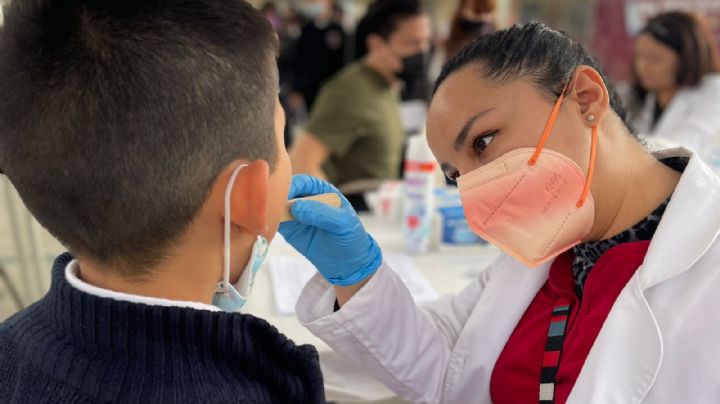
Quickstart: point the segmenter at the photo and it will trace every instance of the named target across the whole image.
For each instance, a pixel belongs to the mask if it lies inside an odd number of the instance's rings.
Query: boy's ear
[[[600,122],[609,111],[609,93],[605,84],[600,74],[593,67],[583,65],[577,68],[575,72],[574,83],[572,91],[577,100],[582,114],[586,116],[593,115],[596,117],[596,122]]]
[[[267,232],[268,225],[267,216],[267,209],[270,169],[269,164],[263,160],[258,160],[250,163],[239,171],[231,191],[230,210],[231,222],[235,225],[254,235],[261,235]],[[241,164],[233,161],[224,171],[221,177],[225,181],[218,181],[215,185],[220,187],[222,199],[220,209],[222,218],[224,214],[224,205],[225,191],[233,171]]]

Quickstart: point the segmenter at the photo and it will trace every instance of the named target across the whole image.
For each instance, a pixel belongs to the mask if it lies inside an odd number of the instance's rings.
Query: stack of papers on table
[[[296,313],[294,308],[303,288],[307,283],[317,272],[313,265],[303,257],[293,256],[271,256],[270,261],[270,273],[276,305],[279,313],[289,315]],[[385,261],[388,265],[400,278],[408,288],[415,301],[419,303],[438,299],[438,294],[407,255],[397,254],[385,255]]]

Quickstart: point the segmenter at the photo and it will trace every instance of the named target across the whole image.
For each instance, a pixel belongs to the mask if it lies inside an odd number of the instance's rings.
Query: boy
[[[35,217],[71,251],[54,262],[51,289],[44,298],[0,325],[0,396],[3,402],[204,402],[302,403],[325,402],[317,352],[310,346],[297,347],[263,320],[237,313],[247,298],[268,241],[275,234],[290,184],[290,164],[282,141],[284,114],[277,100],[276,37],[268,22],[251,6],[240,0],[73,0],[16,0],[9,5],[0,34],[0,169],[8,176]]]

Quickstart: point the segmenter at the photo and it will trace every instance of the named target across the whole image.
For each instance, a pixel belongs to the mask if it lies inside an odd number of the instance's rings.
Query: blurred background
[[[664,11],[679,10],[701,13],[706,17],[716,36],[720,40],[720,2],[715,0],[497,0],[489,3],[495,3],[494,20],[497,28],[501,29],[516,23],[524,23],[536,20],[541,21],[554,28],[564,31],[594,51],[594,55],[601,61],[614,80],[625,80],[629,79],[633,46],[633,37],[642,29],[645,22],[651,17]],[[440,43],[449,37],[453,16],[461,0],[423,0],[426,10],[431,14],[435,40]],[[364,15],[368,5],[373,0],[338,0],[334,2],[342,11],[342,24],[348,33],[354,33],[357,23]],[[282,15],[299,15],[301,0],[278,0],[274,1],[252,0],[253,5],[261,7],[269,3],[274,4]]]
[[[663,11],[684,10],[702,14],[714,36],[720,40],[720,1],[716,0],[496,0],[492,5],[486,16],[482,16],[487,28],[500,29],[513,24],[539,20],[554,28],[562,30],[589,47],[605,68],[610,78],[618,84],[628,84],[632,76],[634,39],[649,18]],[[0,321],[43,295],[49,287],[49,268],[54,257],[64,248],[44,231],[24,208],[12,186],[4,177],[0,176],[0,294]],[[297,47],[306,26],[312,19],[312,9],[304,1],[278,0],[272,2],[252,0],[253,4],[263,9],[277,30],[282,43],[282,53],[279,60],[285,105],[289,115],[289,127],[286,140],[289,146],[293,143],[295,132],[301,126],[308,114],[307,98],[293,96],[299,89],[293,88],[297,65]],[[405,99],[427,99],[427,87],[437,74],[452,44],[453,25],[459,9],[459,0],[425,0],[424,4],[432,20],[431,60],[428,64],[426,75],[415,94],[406,94]],[[342,28],[335,36],[325,36],[325,43],[336,55],[336,70],[356,59],[362,52],[362,33],[358,26],[368,7],[369,0],[338,0],[333,3],[332,21]],[[10,0],[0,0],[0,4],[6,4]]]

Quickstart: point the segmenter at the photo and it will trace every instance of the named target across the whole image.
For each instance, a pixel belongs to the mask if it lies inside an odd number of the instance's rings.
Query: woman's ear
[[[231,190],[230,211],[231,222],[235,225],[254,235],[261,235],[266,233],[268,228],[267,213],[267,204],[268,200],[270,168],[268,163],[262,159],[249,163],[239,171]],[[228,165],[216,182],[215,186],[222,197],[222,202],[219,207],[222,216],[224,217],[224,194],[233,171],[243,163],[236,161]]]
[[[583,120],[592,126],[600,122],[606,115],[609,111],[609,94],[606,86],[601,76],[596,70],[589,66],[584,65],[577,68],[574,74],[574,83],[571,90],[572,94],[579,105],[580,111],[584,118]]]

